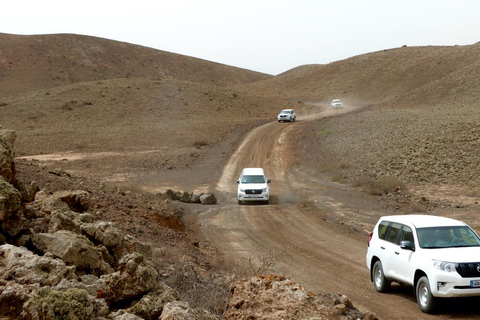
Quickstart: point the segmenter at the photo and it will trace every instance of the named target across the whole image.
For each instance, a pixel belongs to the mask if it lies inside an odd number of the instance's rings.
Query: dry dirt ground
[[[125,231],[146,241],[162,244],[162,258],[180,261],[186,256],[192,257],[206,269],[241,274],[258,271],[284,274],[311,290],[345,293],[357,307],[375,312],[383,319],[406,319],[479,318],[476,299],[445,301],[441,315],[424,315],[419,311],[410,289],[396,286],[391,294],[377,294],[370,282],[365,262],[366,238],[379,216],[394,213],[428,213],[460,218],[479,231],[480,189],[478,152],[480,145],[480,95],[478,75],[480,71],[480,46],[415,48],[400,48],[355,57],[324,66],[304,66],[274,77],[249,72],[109,41],[68,35],[53,37],[0,37],[0,79],[3,83],[0,99],[0,125],[17,131],[17,172],[21,179],[35,181],[48,191],[67,189],[89,189],[96,204],[95,212],[99,219],[112,221]],[[263,166],[271,179],[272,205],[236,205],[235,196],[236,180],[242,166]],[[154,195],[167,189],[215,193],[220,203],[210,207],[161,201]],[[401,187],[382,195],[372,195],[360,180],[393,177]],[[276,123],[275,116],[282,108],[296,108],[299,118],[295,123]],[[341,98],[346,105],[335,112],[327,105],[331,98]],[[177,216],[182,216],[187,226],[178,225]],[[137,61],[126,68],[124,61]]]

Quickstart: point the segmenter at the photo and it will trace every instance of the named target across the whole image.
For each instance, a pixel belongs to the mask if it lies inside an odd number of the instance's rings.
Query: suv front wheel
[[[423,312],[427,313],[431,313],[434,311],[436,304],[436,299],[431,293],[429,282],[427,277],[423,276],[418,280],[416,287],[416,294],[417,300],[419,307]]]
[[[376,291],[379,292],[383,293],[387,291],[390,287],[391,282],[389,281],[385,278],[382,265],[380,261],[376,261],[373,268],[373,281]]]

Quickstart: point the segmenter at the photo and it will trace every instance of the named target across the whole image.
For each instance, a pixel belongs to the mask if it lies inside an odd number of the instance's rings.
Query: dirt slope
[[[25,36],[5,34],[0,33],[0,80],[3,84],[0,88],[0,98],[2,97],[34,90],[61,86],[79,82],[124,78],[159,78],[169,77],[181,80],[206,83],[224,86],[251,82],[269,78],[269,75],[207,61],[141,46],[89,36],[66,34]]]
[[[440,102],[445,99],[461,96],[471,101],[466,95],[475,93],[478,98],[478,81],[475,76],[478,72],[480,53],[480,44],[466,46],[438,47],[405,47],[375,52],[357,56],[325,65],[309,65],[294,69],[273,78],[245,86],[256,92],[267,92],[274,95],[329,101],[336,98],[354,102],[383,103],[393,103],[407,107],[413,104],[431,105]]]

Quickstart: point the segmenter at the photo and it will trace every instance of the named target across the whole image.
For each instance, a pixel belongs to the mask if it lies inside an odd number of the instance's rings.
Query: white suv
[[[337,99],[335,99],[331,101],[331,107],[334,108],[342,107],[343,104],[342,104],[341,100]]]
[[[387,292],[392,281],[412,286],[419,306],[422,311],[428,313],[434,312],[439,297],[457,297],[480,296],[480,238],[468,225],[460,221],[448,218],[430,215],[396,215],[381,217],[374,228],[368,240],[368,248],[366,256],[366,264],[370,271],[370,276],[375,288],[379,292]]]
[[[238,205],[245,201],[261,201],[268,204],[269,200],[269,188],[268,184],[272,181],[266,178],[263,168],[244,168],[241,173],[239,178],[237,181],[238,186],[237,193]]]
[[[292,122],[296,120],[296,114],[294,110],[295,109],[284,109],[278,114],[277,118],[278,122],[287,121],[288,121]]]

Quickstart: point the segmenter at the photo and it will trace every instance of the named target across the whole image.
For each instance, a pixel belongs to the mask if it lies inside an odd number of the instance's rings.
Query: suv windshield
[[[425,248],[437,248],[460,247],[480,246],[480,239],[468,226],[452,226],[450,227],[440,227],[420,228],[416,229],[420,247]]]
[[[280,112],[282,113],[280,114],[289,114],[292,112],[288,110],[284,110]]]
[[[265,183],[266,181],[264,176],[262,175],[244,175],[242,178],[241,183]]]

